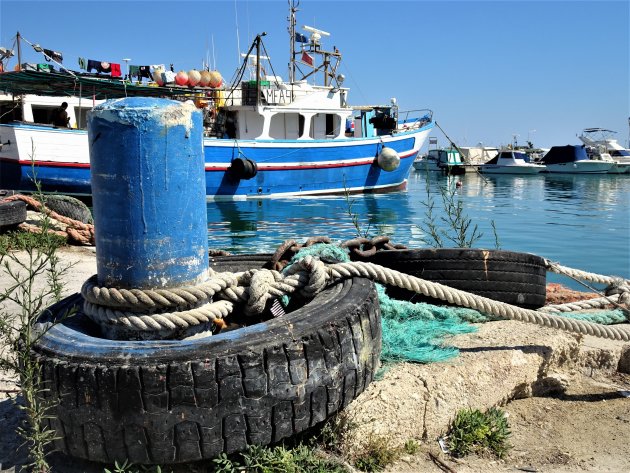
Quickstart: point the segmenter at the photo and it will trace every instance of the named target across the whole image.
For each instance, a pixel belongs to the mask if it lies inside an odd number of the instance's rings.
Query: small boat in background
[[[480,173],[505,174],[518,174],[522,175],[531,174],[537,174],[545,170],[545,166],[528,162],[528,158],[525,153],[515,150],[502,150],[497,156],[479,167]]]
[[[589,159],[587,154],[585,145],[568,145],[564,146],[554,146],[545,155],[539,163],[545,165],[547,172],[552,173],[587,174],[607,174],[614,164],[613,162]]]
[[[623,148],[613,136],[616,132],[611,130],[600,128],[585,128],[578,137],[586,146],[587,155],[591,159],[615,163],[608,172],[612,174],[623,174],[630,173],[630,150]]]

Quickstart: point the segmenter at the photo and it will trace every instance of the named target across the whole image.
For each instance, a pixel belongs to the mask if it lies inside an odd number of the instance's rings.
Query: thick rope
[[[2,200],[8,202],[20,200],[25,202],[25,203],[39,212],[47,215],[51,218],[65,224],[67,227],[64,232],[58,233],[61,231],[49,229],[49,233],[58,234],[67,238],[72,241],[85,245],[95,245],[94,225],[81,222],[59,214],[53,211],[48,208],[35,198],[21,194],[15,194]],[[17,226],[22,230],[34,233],[41,233],[42,230],[39,227],[23,223]]]
[[[81,289],[81,293],[85,300],[93,304],[117,308],[124,308],[132,312],[143,312],[176,308],[180,309],[197,306],[201,303],[209,301],[217,292],[221,292],[227,287],[237,285],[239,274],[225,273],[214,273],[213,278],[196,286],[189,286],[167,289],[123,289],[103,287],[99,286],[95,275],[85,281]]]
[[[471,308],[485,313],[523,322],[532,323],[576,333],[596,336],[602,338],[625,341],[630,341],[630,329],[613,326],[607,326],[558,316],[512,306],[508,304],[472,294],[382,267],[369,263],[355,262],[353,263],[338,263],[328,266],[329,275],[334,280],[343,279],[351,277],[366,277],[374,281],[410,290],[430,297],[440,299],[456,305]]]
[[[619,303],[622,298],[621,294],[616,294],[606,297],[598,298],[561,304],[550,304],[540,308],[536,311],[545,312],[550,312],[559,313],[602,308],[608,306],[612,303]]]
[[[570,277],[570,278],[583,280],[603,284],[616,286],[621,285],[630,285],[630,281],[621,278],[601,275],[584,271],[574,269],[566,267],[554,262],[544,259],[546,269],[552,272]]]
[[[153,290],[127,290],[97,287],[95,277],[85,282],[82,292],[86,300],[85,307],[86,313],[100,323],[115,324],[138,330],[155,330],[183,328],[224,318],[233,308],[233,304],[246,304],[245,314],[261,314],[269,300],[298,291],[306,297],[312,297],[328,285],[352,277],[363,277],[378,282],[406,289],[460,306],[475,309],[484,313],[514,320],[615,340],[630,341],[630,331],[624,327],[612,327],[521,308],[422,279],[370,263],[357,262],[332,264],[328,266],[314,256],[307,256],[287,268],[284,274],[274,270],[251,270],[240,273],[219,273],[209,270],[210,280],[196,287]],[[145,312],[158,309],[189,307],[205,300],[205,305],[178,312],[169,312],[138,315],[139,308]],[[209,300],[214,296],[230,304],[215,306]],[[601,278],[598,282],[613,283],[617,278]],[[563,311],[565,305],[551,307],[551,311]],[[607,301],[621,298],[625,293],[608,297]],[[125,310],[118,310],[102,306],[108,306]]]
[[[121,326],[138,331],[183,329],[210,322],[221,327],[226,326],[222,319],[231,313],[233,306],[231,302],[223,300],[209,303],[194,309],[172,313],[163,313],[147,315],[140,315],[136,313],[121,311],[93,304],[85,301],[83,309],[85,314],[89,316],[93,321],[100,324]]]

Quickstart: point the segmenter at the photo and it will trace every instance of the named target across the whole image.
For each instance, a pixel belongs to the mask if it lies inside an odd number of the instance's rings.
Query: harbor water
[[[482,176],[478,174],[451,176],[412,170],[406,191],[387,194],[234,201],[212,201],[207,203],[209,244],[211,249],[221,249],[236,253],[273,252],[285,239],[294,239],[301,243],[309,236],[325,236],[341,241],[358,236],[357,228],[371,237],[381,234],[389,235],[393,241],[414,248],[430,247],[426,242],[427,202],[433,201],[433,221],[451,236],[456,232],[441,219],[447,215],[440,189],[451,189],[455,200],[462,202],[464,216],[471,220],[469,235],[475,225],[482,235],[473,246],[479,248],[506,250],[533,253],[566,266],[600,274],[630,278],[630,175],[576,175],[544,174],[532,176]],[[548,282],[560,282],[574,289],[585,289],[580,284],[565,277],[548,273]],[[458,246],[445,239],[444,247]]]

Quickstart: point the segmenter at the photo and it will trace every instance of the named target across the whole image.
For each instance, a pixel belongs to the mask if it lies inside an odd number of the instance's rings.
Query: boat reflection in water
[[[392,194],[369,194],[358,196],[346,196],[285,199],[252,199],[241,201],[211,201],[207,203],[209,246],[213,249],[221,249],[236,253],[263,252],[273,252],[279,244],[288,239],[294,239],[299,243],[312,236],[324,236],[340,241],[357,237],[358,233],[352,215],[356,216],[356,222],[362,234],[368,231],[370,235],[400,233],[410,235],[410,230],[412,213],[409,207],[409,195],[406,191]]]
[[[207,203],[210,248],[227,250],[235,253],[272,252],[286,239],[294,239],[301,243],[310,236],[327,236],[338,241],[357,237],[357,231],[351,216],[356,215],[360,229],[371,237],[384,232],[395,242],[415,248],[430,247],[431,239],[424,241],[427,218],[427,202],[434,201],[433,218],[442,230],[453,232],[444,220],[447,216],[439,189],[446,187],[452,190],[456,202],[462,202],[464,216],[471,220],[471,228],[477,225],[482,237],[474,243],[474,247],[493,249],[499,245],[501,249],[533,253],[570,267],[601,274],[630,278],[630,248],[628,241],[630,230],[630,175],[574,175],[542,174],[527,176],[465,174],[453,176],[413,171],[410,177],[407,191],[388,194],[351,196],[348,202],[344,196],[321,198],[268,199]],[[565,284],[576,289],[583,289],[579,284],[550,273],[547,280]],[[455,246],[445,238],[444,246]]]

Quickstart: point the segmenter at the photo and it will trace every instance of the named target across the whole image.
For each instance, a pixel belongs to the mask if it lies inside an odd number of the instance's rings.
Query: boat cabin
[[[219,138],[230,138],[242,140],[317,140],[342,139],[350,136],[357,137],[374,137],[391,133],[397,127],[397,110],[395,106],[383,106],[349,107],[346,102],[347,88],[311,85],[306,81],[285,84],[278,76],[273,76],[258,85],[255,80],[242,82],[239,88],[227,92],[223,105],[218,111],[216,121],[211,120],[205,124],[209,130],[207,135]],[[349,131],[348,123],[354,123],[354,131]]]
[[[53,97],[30,95],[15,96],[6,94],[0,94],[0,123],[8,123],[16,121],[38,124],[50,125],[52,120],[52,111],[59,106],[64,101],[68,103],[67,113],[70,120],[70,128],[86,128],[87,116],[88,111],[95,105],[103,102],[103,100],[98,100],[94,101],[75,97]]]

